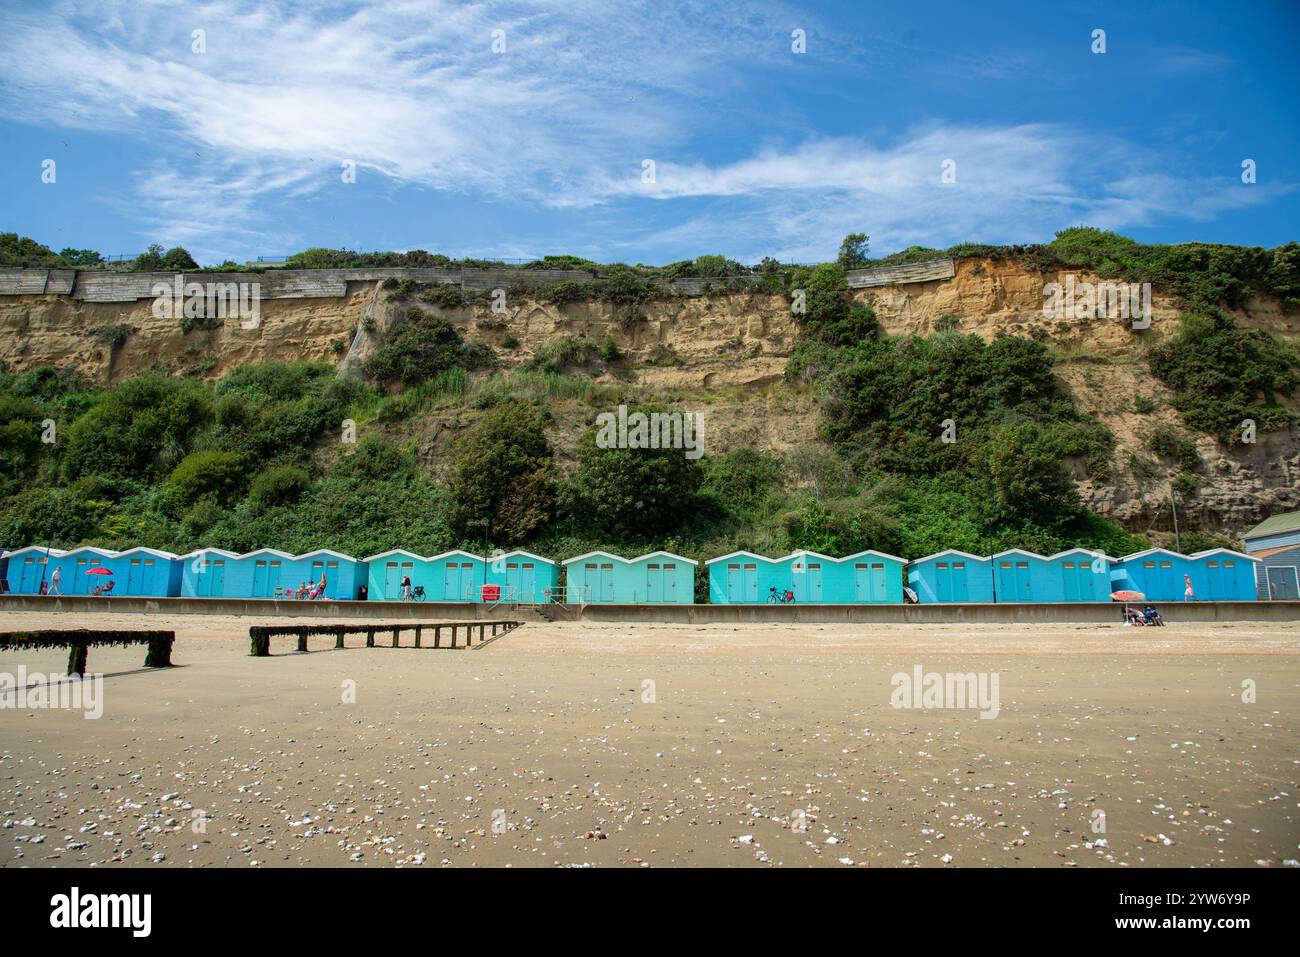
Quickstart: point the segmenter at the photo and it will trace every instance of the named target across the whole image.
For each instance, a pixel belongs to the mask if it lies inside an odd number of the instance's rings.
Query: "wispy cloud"
[[[304,239],[281,214],[290,200],[334,196],[345,160],[375,181],[550,212],[554,221],[613,209],[605,241],[727,249],[737,255],[824,256],[844,232],[870,227],[876,248],[981,239],[1041,239],[1064,223],[1084,221],[1124,228],[1172,216],[1197,219],[1265,200],[1269,192],[1181,179],[1127,145],[1063,123],[960,124],[936,120],[882,135],[822,136],[804,127],[779,140],[721,143],[709,137],[721,101],[760,120],[765,104],[748,100],[745,86],[753,71],[790,71],[790,29],[801,26],[817,56],[931,63],[956,76],[998,73],[1015,59],[921,49],[917,37],[858,37],[825,27],[800,8],[737,12],[705,1],[459,4],[410,0],[272,5],[213,0],[187,8],[168,3],[56,4],[53,10],[11,11],[0,39],[0,111],[13,121],[104,131],[157,145],[157,154],[136,171],[133,195],[110,200],[150,235],[221,251],[301,245]],[[1171,69],[1205,55],[1172,47],[1163,54]],[[642,181],[642,159],[657,163],[653,182]],[[940,180],[946,160],[955,162],[956,183]],[[193,52],[196,31],[201,31],[207,52]],[[577,245],[557,234],[556,247]]]

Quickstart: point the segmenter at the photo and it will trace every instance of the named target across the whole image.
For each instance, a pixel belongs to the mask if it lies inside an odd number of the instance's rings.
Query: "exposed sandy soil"
[[[307,656],[280,639],[270,660],[248,658],[247,618],[99,616],[59,619],[62,626],[176,628],[175,669],[145,672],[142,650],[91,650],[90,667],[106,674],[104,717],[90,721],[71,711],[0,709],[0,861],[7,866],[115,864],[170,866],[414,865],[495,866],[827,865],[832,866],[1278,866],[1299,856],[1297,709],[1300,705],[1300,635],[1292,624],[1172,625],[1159,631],[1094,625],[958,626],[614,626],[532,623],[477,650],[331,649],[332,639],[314,640]],[[925,671],[998,672],[1000,711],[990,720],[971,710],[912,710],[891,708],[891,675]],[[62,671],[63,653],[0,655],[0,670]],[[0,614],[4,630],[50,626],[49,616]],[[1256,682],[1258,703],[1242,703],[1242,682]],[[342,702],[347,681],[356,682],[355,704]]]

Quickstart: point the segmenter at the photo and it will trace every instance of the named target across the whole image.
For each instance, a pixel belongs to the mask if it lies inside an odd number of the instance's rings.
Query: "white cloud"
[[[11,11],[0,39],[0,111],[15,121],[112,132],[158,145],[158,155],[137,172],[135,195],[115,199],[118,209],[157,236],[223,255],[314,244],[269,209],[284,210],[286,197],[343,197],[339,163],[354,160],[363,176],[547,211],[553,223],[608,207],[605,235],[642,255],[648,247],[724,251],[747,259],[772,254],[794,259],[825,258],[846,232],[868,229],[876,250],[963,240],[1030,241],[1077,221],[1118,228],[1170,219],[1202,219],[1267,198],[1268,191],[1178,179],[1130,144],[1062,124],[957,125],[932,122],[888,137],[795,135],[755,148],[747,141],[718,161],[719,144],[706,138],[720,104],[739,104],[760,118],[765,104],[745,102],[747,70],[790,69],[789,31],[795,24],[808,30],[810,54],[837,60],[924,60],[953,80],[1005,69],[1004,60],[920,49],[915,39],[851,38],[821,26],[802,9],[737,13],[707,2],[453,4],[410,0],[268,6],[235,0],[214,0],[185,8],[172,3],[56,4],[53,10]],[[657,161],[656,182],[641,183],[641,159]],[[941,163],[956,161],[957,183],[940,183]],[[206,54],[190,52],[194,29],[206,30]],[[506,54],[491,52],[493,30],[505,31]],[[554,249],[580,246],[560,227]]]

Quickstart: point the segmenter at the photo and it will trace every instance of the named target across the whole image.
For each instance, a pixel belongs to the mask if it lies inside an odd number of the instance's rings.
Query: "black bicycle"
[[[426,600],[426,595],[424,586],[415,586],[412,592],[411,600],[422,602]]]
[[[779,592],[775,586],[769,588],[769,595],[767,599],[767,603],[778,603],[782,604],[791,603],[795,603],[795,598],[794,593],[790,590]]]

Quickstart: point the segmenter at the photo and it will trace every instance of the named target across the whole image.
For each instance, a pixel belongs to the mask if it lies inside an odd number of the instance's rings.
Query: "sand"
[[[45,627],[175,628],[174,669],[143,670],[143,649],[93,649],[89,669],[105,673],[103,717],[58,710],[0,710],[0,864],[7,866],[819,866],[1287,866],[1299,856],[1297,709],[1300,704],[1300,629],[1288,624],[1172,625],[1163,629],[1127,629],[1117,625],[847,626],[698,626],[529,624],[477,650],[332,648],[332,638],[316,639],[305,656],[281,638],[267,660],[248,657],[247,618],[2,614],[0,630]],[[998,716],[982,719],[977,710],[892,708],[893,674],[926,671],[998,674]],[[0,653],[0,671],[62,672],[64,653]],[[1243,682],[1254,682],[1256,701],[1243,702]]]

